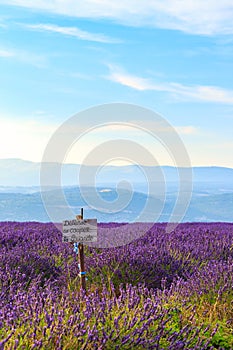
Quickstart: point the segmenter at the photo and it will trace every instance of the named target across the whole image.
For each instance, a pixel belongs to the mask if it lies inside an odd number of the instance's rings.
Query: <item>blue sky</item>
[[[216,1],[186,0],[150,0],[146,1],[128,0],[121,2],[94,0],[52,0],[48,1],[10,0],[0,0],[0,113],[1,123],[0,138],[1,142],[0,158],[21,158],[40,162],[45,147],[50,137],[59,125],[75,113],[95,105],[113,102],[123,102],[137,104],[151,109],[159,113],[177,130],[187,149],[193,166],[214,165],[233,167],[233,4],[231,0]],[[78,146],[88,151],[100,140],[107,139],[105,130],[91,135]],[[158,161],[162,164],[172,164],[164,154]],[[76,158],[70,154],[68,161],[82,162],[76,151]],[[147,145],[153,151],[153,146],[149,139]],[[118,136],[110,132],[108,138]],[[129,129],[128,138],[132,134]]]

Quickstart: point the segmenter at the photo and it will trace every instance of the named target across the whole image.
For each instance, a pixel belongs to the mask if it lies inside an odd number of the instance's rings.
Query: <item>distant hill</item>
[[[43,205],[40,192],[26,194],[24,193],[0,193],[0,221],[37,221],[46,222],[50,220]],[[218,221],[233,222],[233,193],[216,194],[212,195],[211,194],[193,193],[191,202],[185,217],[182,221],[199,222]],[[132,199],[128,205],[123,210],[116,213],[97,211],[90,208],[83,199],[79,188],[67,188],[64,190],[68,204],[76,214],[80,212],[80,207],[84,208],[86,218],[96,217],[99,222],[130,222],[135,221],[143,209],[147,199],[147,195],[143,193],[134,192]],[[168,221],[176,200],[175,194],[170,194],[167,198],[161,215],[158,221],[163,222]],[[50,203],[58,214],[59,220],[65,219],[59,196],[55,190],[48,192]],[[108,188],[98,188],[99,195],[107,201],[112,202],[117,199],[117,193],[114,189]],[[153,208],[155,214],[160,204],[160,200],[155,198]],[[153,212],[149,212],[144,221],[150,221],[153,216]],[[87,187],[86,191],[92,191],[92,189]],[[124,194],[127,195],[126,189]]]
[[[0,221],[39,221],[43,222],[50,221],[43,204],[40,191],[35,193],[28,194],[22,193],[0,193]],[[116,221],[122,221],[126,222],[135,220],[142,210],[147,200],[147,196],[142,193],[134,192],[132,199],[126,207],[121,211],[113,214],[109,211],[105,210],[105,212],[99,212],[88,207],[82,196],[79,188],[65,188],[64,191],[68,204],[77,215],[80,211],[81,206],[85,209],[85,218],[97,217],[99,221],[103,222]],[[62,208],[63,203],[58,192],[54,190],[46,192],[49,199],[49,203],[53,208],[54,211],[58,212],[59,220],[64,220],[64,212]],[[118,196],[116,190],[108,188],[109,189],[98,188],[98,192],[101,197],[109,203],[115,201]],[[156,206],[160,203],[159,199],[153,198],[153,210],[156,210]],[[124,197],[128,196],[128,191],[124,189],[121,193],[121,197],[124,202]],[[85,191],[90,193],[94,190],[86,186]],[[150,218],[151,211],[148,215],[148,218]]]
[[[92,210],[82,197],[78,182],[78,176],[81,165],[69,164],[64,164],[62,171],[62,176],[65,194],[69,206],[74,209],[74,213],[79,213],[81,207],[85,208],[85,217],[95,217],[102,222],[114,221],[119,222],[128,222],[136,220],[146,203],[148,196],[153,199],[153,214],[157,211],[161,203],[161,198],[155,193],[153,197],[148,193],[147,182],[140,167],[135,165],[116,167],[106,165],[96,178],[96,186],[100,196],[110,202],[109,208],[117,198],[116,185],[121,180],[126,180],[133,185],[133,198],[124,209],[115,213],[102,210],[98,211]],[[0,221],[12,220],[23,221],[50,221],[42,202],[39,183],[40,171],[40,163],[36,163],[17,159],[2,159],[0,163]],[[185,217],[183,221],[226,221],[233,222],[233,169],[220,167],[193,167],[193,182],[192,199]],[[164,174],[166,193],[165,205],[159,220],[168,221],[175,204],[179,188],[178,173],[176,167],[164,166],[160,168]],[[46,191],[52,206],[58,214],[59,220],[64,219],[63,205],[55,188],[53,188]],[[81,189],[92,193],[93,189],[87,181]],[[127,189],[121,187],[121,195],[123,199],[128,197],[129,193]],[[160,183],[157,178],[152,177],[159,191]],[[154,171],[153,167],[143,167],[146,172]],[[87,167],[87,172],[97,170],[92,167]],[[144,219],[150,221],[152,212]],[[51,163],[50,167],[58,167],[57,163]]]
[[[33,162],[16,159],[0,159],[0,186],[22,186],[26,187],[35,186],[39,186],[40,182],[40,163]],[[118,167],[114,166],[107,166],[102,169],[96,179],[98,186],[105,186],[106,184],[114,186],[120,180],[126,180],[137,185],[135,190],[140,190],[140,184],[145,183],[145,178],[142,171],[138,165],[130,165],[128,166],[122,166]],[[193,181],[198,184],[203,183],[207,186],[211,183],[216,187],[215,184],[219,187],[222,183],[226,189],[233,186],[233,168],[215,167],[193,167]],[[80,168],[80,165],[74,164],[64,164],[62,168],[62,185],[67,186],[78,185],[78,176]],[[178,183],[178,173],[176,167],[166,166],[162,166],[161,169],[163,171],[166,182],[173,183]],[[153,171],[153,167],[144,167],[145,172],[149,172]],[[51,163],[51,166],[56,167],[57,163]],[[90,171],[93,170],[93,167],[87,167]],[[153,180],[158,182],[158,177]],[[91,185],[87,183],[84,185]]]

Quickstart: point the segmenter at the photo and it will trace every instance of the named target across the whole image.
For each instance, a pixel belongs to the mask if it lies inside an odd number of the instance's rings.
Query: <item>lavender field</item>
[[[77,257],[71,244],[63,243],[61,234],[53,224],[4,222],[0,226],[0,349],[162,349],[233,349],[233,224],[216,223],[204,224],[200,223],[181,224],[170,234],[165,232],[166,224],[156,224],[139,239],[122,247],[102,249],[85,246],[85,258],[87,274],[87,295],[79,290],[80,284]],[[118,224],[99,224],[98,231],[99,236],[104,229],[111,228]],[[136,224],[139,232],[146,231],[146,224]]]

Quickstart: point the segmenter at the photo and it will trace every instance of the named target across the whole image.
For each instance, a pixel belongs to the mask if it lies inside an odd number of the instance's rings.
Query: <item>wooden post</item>
[[[86,282],[85,271],[84,254],[84,247],[82,243],[79,243],[78,247],[79,253],[79,257],[80,271],[80,275],[81,287],[85,292],[86,290]],[[83,219],[83,208],[81,208],[81,215],[79,215],[78,214],[77,219]]]

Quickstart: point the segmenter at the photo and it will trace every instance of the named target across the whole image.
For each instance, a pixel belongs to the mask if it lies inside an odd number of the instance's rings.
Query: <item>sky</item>
[[[117,2],[105,0],[0,0],[0,158],[18,158],[34,161],[41,161],[47,143],[57,128],[69,118],[79,112],[93,106],[115,102],[135,104],[155,111],[171,125],[181,138],[186,148],[193,166],[223,166],[233,168],[233,0],[144,0],[126,0]],[[137,131],[127,128],[114,130],[110,126],[94,130],[80,140],[67,156],[66,162],[81,163],[85,155],[102,142],[121,137],[142,143],[153,154],[161,165],[173,165],[173,161],[158,142],[154,142],[147,134],[140,136]],[[115,160],[115,165],[124,165],[124,160]]]

